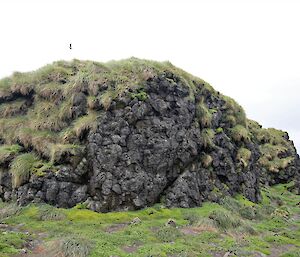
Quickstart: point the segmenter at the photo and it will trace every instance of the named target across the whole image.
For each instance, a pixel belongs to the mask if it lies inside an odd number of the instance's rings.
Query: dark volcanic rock
[[[16,143],[21,144],[26,152],[35,151],[40,157],[51,161],[52,168],[45,169],[41,172],[35,172],[42,164],[30,169],[30,181],[24,180],[16,186],[12,183],[14,174],[13,164],[15,155],[4,155],[0,163],[0,197],[5,201],[15,199],[21,204],[41,201],[62,207],[70,207],[85,201],[90,209],[103,212],[117,210],[138,209],[162,201],[169,207],[191,207],[200,206],[203,201],[219,201],[221,196],[241,193],[254,203],[261,200],[260,189],[261,185],[288,182],[299,176],[299,158],[292,143],[282,131],[265,130],[254,122],[245,119],[242,108],[230,99],[219,94],[202,82],[193,81],[193,88],[186,79],[170,71],[164,71],[153,74],[147,70],[142,87],[125,91],[113,99],[103,100],[106,90],[116,90],[116,81],[99,80],[88,83],[85,79],[81,84],[76,80],[72,85],[73,94],[70,98],[70,109],[66,109],[69,115],[64,116],[62,128],[53,123],[48,126],[56,126],[52,131],[59,131],[70,125],[75,130],[64,134],[63,138],[67,143],[56,142],[48,155],[36,139],[26,145],[22,136]],[[94,127],[84,123],[78,129],[78,117],[90,117],[88,108],[96,110],[101,114],[93,119]],[[14,94],[1,97],[6,101],[12,101]],[[82,149],[66,143],[78,144],[86,146]],[[295,187],[298,191],[300,182],[296,181]],[[1,141],[6,144],[6,138],[2,135]],[[50,147],[54,141],[45,141]],[[97,73],[102,67],[92,70]],[[64,78],[64,87],[69,79]],[[29,99],[33,94],[31,89]]]

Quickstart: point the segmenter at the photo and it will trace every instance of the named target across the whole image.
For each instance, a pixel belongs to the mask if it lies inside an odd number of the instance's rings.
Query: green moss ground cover
[[[278,185],[274,187],[262,189],[263,201],[259,204],[252,203],[239,194],[234,198],[226,197],[219,203],[204,203],[202,207],[187,209],[168,209],[159,204],[139,211],[102,213],[96,213],[85,209],[84,205],[80,204],[71,209],[59,209],[52,206],[41,204],[34,204],[20,208],[13,204],[5,203],[0,203],[0,219],[3,224],[0,227],[0,257],[6,257],[15,256],[21,249],[26,248],[26,242],[32,240],[43,250],[46,257],[58,252],[64,256],[168,256],[222,256],[227,252],[231,252],[238,256],[259,256],[258,254],[287,257],[295,257],[300,255],[300,209],[299,205],[300,197],[286,190],[287,185]],[[176,227],[166,224],[170,218],[176,222]]]

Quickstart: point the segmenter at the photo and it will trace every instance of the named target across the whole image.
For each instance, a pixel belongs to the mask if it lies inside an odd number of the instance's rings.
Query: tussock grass
[[[83,138],[90,130],[95,131],[97,123],[97,117],[100,116],[96,113],[98,112],[89,112],[88,115],[83,116],[79,118],[74,122],[73,129],[78,139],[79,138],[81,141]]]
[[[226,113],[227,117],[229,116],[233,116],[234,118],[234,120],[232,120],[232,124],[233,126],[236,124],[243,125],[241,126],[247,127],[247,121],[245,112],[243,108],[233,99],[227,96],[222,95],[222,97],[225,101]],[[230,121],[229,119],[228,121]]]
[[[291,141],[287,141],[288,137],[287,133],[283,131],[272,128],[267,129],[263,129],[256,121],[248,120],[249,128],[251,135],[252,140],[258,143],[260,146],[261,158],[260,156],[259,162],[268,172],[272,172],[276,173],[287,168],[287,167],[295,162],[294,158],[296,151]]]
[[[214,146],[214,142],[213,141],[215,136],[215,132],[211,129],[203,129],[201,132],[201,137],[203,141],[203,144],[204,148],[210,148]]]
[[[100,102],[104,109],[104,110],[108,110],[115,96],[115,93],[112,91],[107,91],[107,92],[101,95]]]
[[[41,161],[35,154],[31,153],[25,153],[16,157],[11,163],[10,170],[12,182],[12,186],[13,188],[17,188],[21,186],[29,181],[31,175],[33,174],[37,176],[43,176],[45,172],[51,170],[55,171],[57,167],[54,167],[52,163]]]
[[[33,148],[36,152],[42,156],[50,158],[49,148],[49,144],[55,143],[58,139],[57,135],[53,132],[44,130],[35,130],[28,128],[22,128],[24,129],[20,129],[17,135],[18,141],[21,142],[24,147],[28,149]]]
[[[174,241],[181,236],[181,232],[176,228],[171,226],[165,226],[161,228],[156,232],[156,236],[160,241],[164,242],[169,243]]]
[[[0,138],[3,139],[6,144],[13,144],[17,143],[17,134],[20,129],[28,124],[28,120],[26,116],[15,116],[17,117],[4,118],[0,119]]]
[[[215,222],[216,226],[221,229],[224,230],[235,228],[236,228],[242,225],[242,222],[240,218],[231,212],[225,210],[219,209],[221,210],[216,210],[211,213],[209,217],[211,219]]]
[[[38,208],[37,219],[41,221],[58,221],[66,219],[66,215],[59,209],[55,207],[49,205],[43,204],[45,205],[42,205]]]
[[[240,141],[247,142],[248,142],[250,138],[249,137],[248,131],[244,126],[240,125],[236,125],[235,127],[230,130],[231,136],[236,142],[242,142]]]
[[[28,153],[20,155],[14,159],[11,165],[10,171],[12,175],[12,184],[13,188],[17,188],[29,181],[30,175],[37,160],[37,158],[34,154]]]
[[[210,155],[206,154],[205,154],[201,157],[201,161],[204,167],[207,168],[210,166],[213,161],[213,159]]]
[[[57,102],[58,101],[62,101],[64,98],[64,84],[62,85],[58,83],[50,82],[51,83],[44,84],[38,87],[37,90],[37,96],[42,100],[48,100]]]
[[[101,108],[100,105],[100,101],[97,97],[93,96],[89,96],[87,99],[87,104],[89,109],[92,110],[97,110]]]
[[[1,206],[0,211],[0,222],[1,222],[5,219],[15,215],[19,213],[22,208],[16,203],[8,203],[4,205],[6,206]]]
[[[200,102],[197,106],[196,113],[196,117],[197,117],[202,128],[206,128],[211,126],[212,116],[212,115],[209,110],[203,102]]]
[[[12,81],[11,77],[7,77],[0,80],[0,99],[8,96],[11,94],[11,89]]]
[[[245,168],[246,166],[247,168],[250,159],[251,157],[251,151],[249,149],[243,147],[239,148],[239,149],[237,153],[237,157],[236,155],[237,160],[241,162]]]
[[[59,246],[60,250],[58,251],[62,253],[64,257],[86,257],[89,255],[91,248],[91,242],[85,239],[76,237],[70,237],[63,239],[60,242]]]
[[[15,116],[20,114],[27,109],[26,106],[26,100],[22,99],[11,102],[5,103],[0,105],[0,116],[5,118]]]
[[[70,144],[50,144],[49,146],[50,152],[49,150],[50,155],[50,159],[51,163],[58,164],[65,162],[68,160],[73,160],[76,164],[81,158],[82,154],[84,150],[84,147],[80,145]]]
[[[9,161],[17,154],[22,150],[22,147],[19,145],[1,145],[0,148],[0,165],[5,163],[5,162]]]

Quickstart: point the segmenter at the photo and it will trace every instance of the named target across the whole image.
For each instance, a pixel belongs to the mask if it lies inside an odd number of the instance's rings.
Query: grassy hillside
[[[104,214],[96,213],[85,209],[84,205],[79,205],[71,209],[58,209],[52,206],[36,204],[21,208],[13,204],[1,203],[0,214],[0,257],[17,256],[98,256],[125,256],[201,256],[205,257],[214,256],[226,256],[229,252],[238,256],[270,256],[293,257],[300,256],[300,197],[286,190],[288,185],[278,185],[274,187],[262,189],[263,199],[262,204],[255,204],[239,196],[235,198],[225,198],[221,204],[205,203],[201,208],[183,209],[167,209],[158,203],[154,207],[132,212],[116,212]],[[26,255],[21,253],[27,251]]]

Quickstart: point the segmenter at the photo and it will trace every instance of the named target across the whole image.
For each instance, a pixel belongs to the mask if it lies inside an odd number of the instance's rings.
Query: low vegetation
[[[29,178],[34,166],[37,161],[37,157],[34,154],[28,153],[19,156],[15,158],[11,165],[11,167],[10,171],[12,175],[12,184],[13,188],[16,188],[22,185],[27,182],[28,182]]]
[[[261,156],[259,160],[260,164],[269,172],[279,172],[287,167],[294,162],[294,158],[290,157],[296,153],[296,151],[293,144],[289,141],[287,141],[288,137],[287,133],[283,131],[272,128],[267,129],[263,129],[257,122],[250,120],[248,122],[249,126],[249,130],[253,141],[258,143],[260,148]]]
[[[241,162],[245,168],[246,166],[247,168],[250,159],[251,157],[251,151],[249,149],[243,147],[239,148],[239,149],[237,153],[237,160]]]
[[[204,203],[202,207],[187,209],[167,209],[161,204],[138,211],[104,213],[97,213],[84,209],[84,205],[79,205],[71,209],[61,209],[43,204],[33,204],[21,208],[14,204],[0,203],[0,222],[6,226],[0,226],[0,248],[1,256],[6,257],[13,256],[26,247],[28,241],[32,240],[36,244],[33,248],[33,254],[38,247],[40,254],[54,253],[60,256],[98,256],[187,256],[201,256],[205,257],[224,256],[228,251],[237,256],[259,256],[268,255],[284,257],[296,257],[300,251],[300,210],[298,205],[300,197],[286,190],[290,185],[278,185],[274,187],[262,189],[263,200],[261,204],[254,204],[240,195],[234,198],[228,197],[224,198],[220,204],[212,203]],[[171,218],[176,223],[172,225],[167,224]],[[131,222],[134,220],[140,220],[140,222]],[[44,235],[41,240],[40,234]]]

